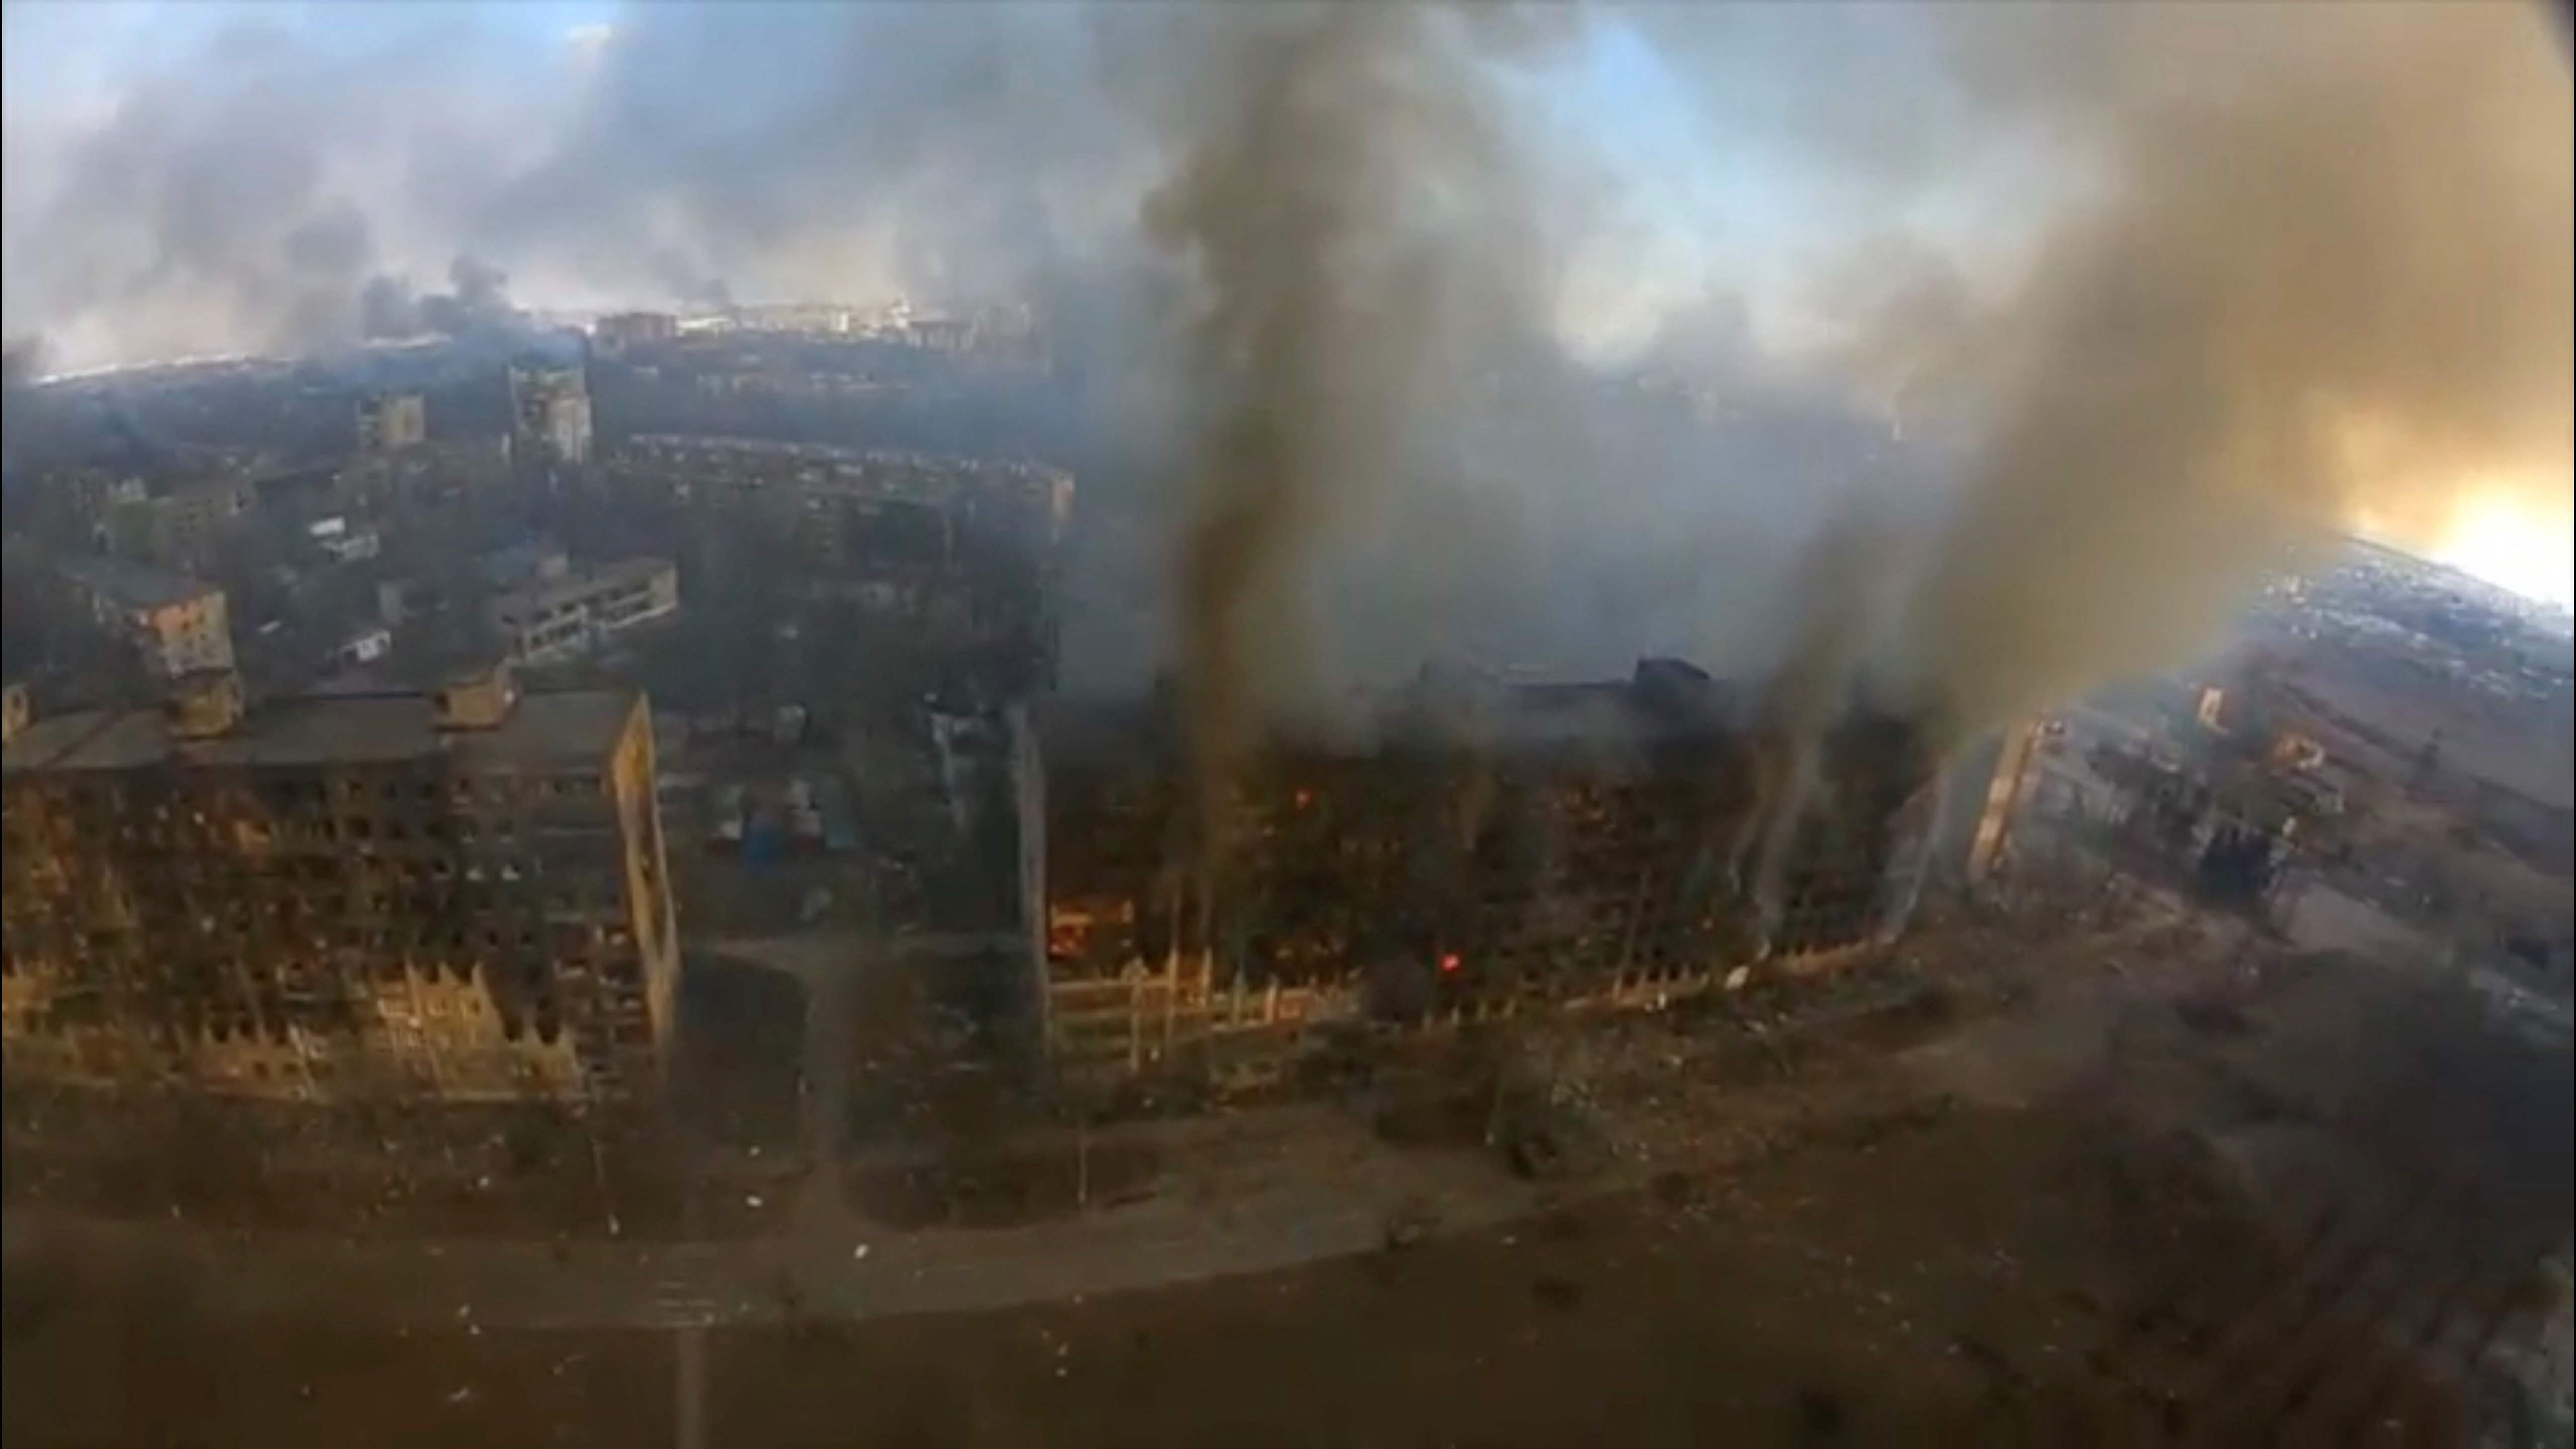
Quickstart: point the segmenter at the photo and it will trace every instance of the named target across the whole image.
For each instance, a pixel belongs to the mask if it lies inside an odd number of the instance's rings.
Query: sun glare
[[[2566,605],[2576,604],[2576,529],[2571,529],[2571,513],[2564,505],[2554,518],[2518,501],[2489,498],[2464,503],[2437,546],[2429,552],[2435,560],[2494,585],[2532,599]]]

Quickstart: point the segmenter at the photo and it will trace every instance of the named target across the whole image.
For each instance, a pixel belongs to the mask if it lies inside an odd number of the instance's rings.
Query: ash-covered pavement
[[[996,1263],[1029,1252],[1025,1292],[979,1311],[859,1316],[787,1278],[762,1295],[763,1313],[705,1331],[702,1371],[682,1394],[677,1334],[650,1328],[538,1327],[491,1312],[389,1314],[281,1282],[265,1311],[239,1294],[262,1265],[241,1255],[229,1286],[133,1254],[13,1259],[8,1277],[6,1426],[24,1442],[54,1444],[1424,1445],[1927,1443],[2451,1443],[2475,1420],[2551,1443],[2546,1325],[2563,1321],[2570,1092],[2566,1043],[2499,1020],[2490,1000],[2451,981],[2343,957],[2267,958],[2133,943],[2083,959],[2034,961],[2058,977],[2006,1016],[1945,1024],[1907,1043],[1870,1030],[1799,1055],[1774,1083],[1701,1068],[1685,1030],[1638,1028],[1627,1062],[1565,1069],[1589,1110],[1630,1121],[1623,1183],[1484,1224],[1464,1205],[1424,1240],[1397,1246],[1355,1217],[1347,1256],[1293,1266],[1205,1260],[1158,1274],[1194,1280],[1108,1292],[1114,1255],[1083,1248],[1100,1223],[987,1239]],[[1433,1178],[1545,1196],[1494,1167],[1421,1152]],[[900,1263],[905,1243],[834,1248],[844,1276]],[[1261,1211],[1236,1204],[1237,1226],[1264,1237]],[[1222,1195],[1200,1207],[1206,1233],[1225,1216]]]

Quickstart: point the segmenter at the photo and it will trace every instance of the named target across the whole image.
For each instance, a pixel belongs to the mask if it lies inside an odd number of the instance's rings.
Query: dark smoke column
[[[1525,196],[1505,152],[1481,55],[1509,22],[1416,5],[1255,6],[1221,15],[1193,78],[1181,169],[1146,201],[1146,229],[1161,246],[1196,263],[1203,295],[1189,335],[1194,384],[1211,392],[1182,510],[1178,582],[1184,697],[1204,822],[1214,843],[1225,779],[1284,680],[1302,674],[1307,641],[1293,598],[1307,552],[1337,515],[1405,465],[1415,423],[1452,396],[1466,372],[1459,322],[1515,314],[1529,278]]]

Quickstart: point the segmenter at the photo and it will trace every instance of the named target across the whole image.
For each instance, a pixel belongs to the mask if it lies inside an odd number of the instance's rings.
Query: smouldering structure
[[[1536,687],[1425,678],[1363,739],[1276,744],[1239,771],[1224,848],[1203,849],[1172,713],[1159,698],[1116,709],[1056,708],[1027,723],[1019,762],[1025,879],[1053,1057],[1067,1071],[1142,1072],[1201,1063],[1220,1073],[1263,1073],[1283,1065],[1303,1028],[1328,1021],[1420,1020],[1679,994],[1754,962],[1790,969],[1819,966],[1890,940],[1911,912],[1937,797],[1930,734],[1913,719],[1856,708],[1819,740],[1809,789],[1774,789],[1786,750],[1755,723],[1750,699],[1682,661],[1648,660],[1626,682]]]

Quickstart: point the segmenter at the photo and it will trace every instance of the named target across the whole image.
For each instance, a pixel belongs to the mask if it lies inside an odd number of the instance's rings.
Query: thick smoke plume
[[[2215,637],[2267,570],[2361,524],[2432,546],[2465,495],[2503,491],[2544,519],[2567,515],[2571,461],[2571,136],[2569,76],[2537,10],[2515,5],[2115,6],[1940,11],[1953,68],[1986,126],[2066,138],[2087,179],[2070,217],[2046,236],[2026,281],[1980,315],[1911,308],[1875,345],[1910,362],[1928,357],[1975,410],[1966,484],[1915,595],[1902,655],[1970,729],[2062,698],[2110,675],[2170,666]]]
[[[1424,466],[1422,424],[1456,417],[1474,341],[1526,310],[1532,279],[1527,194],[1496,116],[1495,81],[1484,67],[1507,34],[1498,19],[1406,6],[1325,5],[1222,36],[1185,107],[1190,129],[1178,172],[1146,202],[1148,232],[1194,264],[1203,290],[1189,360],[1216,393],[1186,482],[1177,564],[1182,690],[1205,802],[1219,800],[1223,775],[1269,703],[1265,689],[1305,664],[1297,590],[1308,551],[1356,498],[1392,487],[1407,469]]]
[[[1404,669],[1443,649],[1565,674],[1671,649],[1735,671],[1801,645],[1773,692],[1785,722],[1831,708],[1837,675],[1875,671],[1938,697],[1963,731],[2199,647],[2283,552],[2359,522],[2430,544],[2464,491],[2499,488],[2562,518],[2569,494],[2570,116],[2564,53],[2532,7],[2477,3],[1553,8],[1238,5],[744,4],[636,4],[577,46],[532,43],[522,7],[310,7],[291,33],[251,13],[103,110],[36,120],[14,86],[8,123],[7,332],[45,331],[64,366],[479,328],[518,298],[559,306],[1051,295],[1081,302],[1086,373],[1156,372],[1148,460],[1182,453],[1178,491],[1132,490],[1129,511],[1172,528],[1173,622],[1205,766],[1241,747],[1279,681],[1372,651]],[[1522,42],[1581,28],[1640,36],[1712,122],[1703,170],[1766,174],[1852,246],[1773,244],[1811,278],[1699,277],[1707,315],[1664,359],[1705,386],[1649,422],[1636,390],[1575,367],[1535,315],[1561,303],[1569,232],[1694,185],[1695,156],[1570,186],[1532,135],[1570,129],[1534,107]],[[1857,492],[1889,504],[1891,608],[1843,601],[1838,578],[1782,578]],[[1729,294],[1821,285],[1807,328],[1837,344],[1792,357]],[[1137,367],[1179,306],[1185,366]],[[1104,576],[1151,573],[1144,545],[1102,558]],[[1086,510],[1113,512],[1120,480],[1085,478]],[[424,298],[395,280],[449,269],[450,292]],[[1994,184],[1996,156],[2021,156],[2019,183]]]
[[[108,110],[75,123],[11,109],[8,306],[11,328],[42,326],[72,367],[217,352],[293,352],[353,343],[373,331],[419,331],[435,307],[413,302],[402,277],[426,260],[414,247],[425,216],[452,209],[455,175],[471,175],[492,159],[464,118],[514,116],[513,107],[487,107],[485,93],[506,77],[457,44],[433,16],[330,39],[281,28],[253,12],[241,15],[172,70],[138,79]]]
[[[368,340],[396,340],[419,337],[465,337],[511,331],[523,325],[523,315],[510,303],[507,274],[497,267],[469,255],[460,255],[449,265],[449,291],[418,294],[398,278],[379,277],[371,281],[361,295],[360,331]]]
[[[732,286],[757,299],[877,300],[896,292],[979,295],[1043,272],[1069,237],[1133,228],[1133,199],[1156,162],[1131,99],[1160,87],[1175,45],[1160,17],[1062,4],[634,4],[574,44],[531,32],[520,5],[305,7],[290,15],[210,2],[186,7],[205,39],[156,68],[139,59],[111,109],[61,115],[11,108],[8,328],[46,330],[69,367],[229,351],[290,351],[418,328],[442,331],[441,305],[408,295],[462,256],[508,270],[521,296],[559,305],[719,304]],[[477,285],[451,272],[449,299],[475,314]],[[1105,76],[1094,35],[1115,35],[1121,75]]]
[[[19,439],[35,420],[38,397],[35,386],[41,363],[41,344],[33,339],[14,339],[0,349],[0,467],[15,463],[18,455]]]

